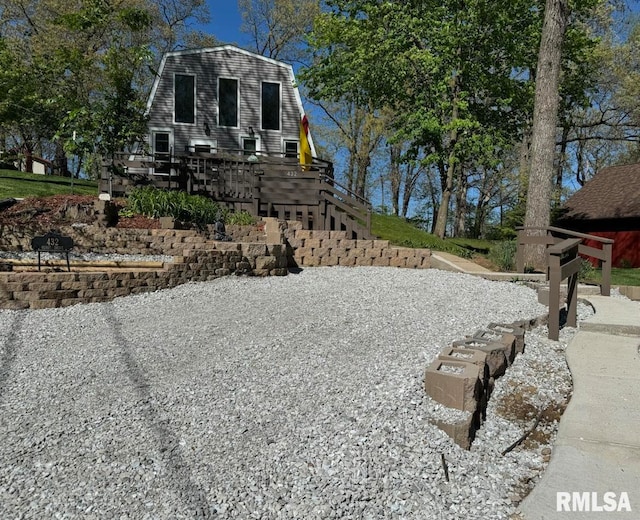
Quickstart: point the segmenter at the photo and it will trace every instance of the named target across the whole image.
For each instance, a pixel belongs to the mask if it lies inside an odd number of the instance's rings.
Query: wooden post
[[[567,311],[567,325],[573,327],[577,326],[577,276],[580,265],[580,260],[578,256],[578,249],[582,239],[574,239],[564,240],[547,248],[549,280],[549,318],[548,325],[549,333],[548,337],[557,342],[559,338],[559,321],[560,285],[563,279],[568,278]]]
[[[612,243],[604,243],[603,248],[604,258],[602,262],[602,274],[601,295],[606,296],[610,296],[611,280],[612,258]]]
[[[567,326],[576,328],[577,324],[577,287],[578,277],[577,273],[576,273],[568,277],[567,311]]]
[[[516,265],[516,271],[519,273],[524,273],[524,248],[526,233],[525,229],[519,229],[517,237],[518,242],[517,242]]]
[[[548,336],[550,340],[558,341],[559,337],[559,310],[561,274],[560,258],[560,254],[552,254],[547,250],[548,261],[549,289],[549,303]]]

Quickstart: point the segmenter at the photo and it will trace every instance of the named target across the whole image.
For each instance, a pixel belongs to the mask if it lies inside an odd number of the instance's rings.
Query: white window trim
[[[191,138],[189,141],[189,149],[193,148],[199,145],[210,146],[212,154],[217,152],[217,139],[213,139]]]
[[[300,151],[300,142],[299,138],[282,138],[281,147],[283,157],[285,157],[287,152],[286,151],[286,143],[295,143],[296,145],[296,157],[299,157]]]
[[[247,134],[247,135],[241,134],[243,135],[240,135],[241,154],[243,154],[245,150],[244,147],[244,143],[245,139],[255,140],[256,142],[256,154],[259,155],[261,151],[261,141],[260,136],[256,135],[252,136]]]
[[[282,82],[278,81],[269,81],[263,80],[260,84],[260,128],[262,131],[273,132],[282,132],[283,123],[282,112],[283,111],[282,100],[283,93]],[[265,129],[263,125],[262,117],[263,111],[263,107],[262,90],[265,83],[275,84],[279,85],[279,130],[269,129]]]
[[[175,155],[174,132],[173,128],[163,127],[155,127],[148,129],[150,130],[151,146],[151,153],[152,159],[155,158],[156,151],[155,149],[156,145],[155,136],[156,133],[165,133],[169,134],[169,152]],[[155,173],[153,168],[150,167],[148,171],[150,175],[170,175],[167,173]]]
[[[197,123],[197,78],[196,74],[189,73],[183,72],[175,72],[173,75],[173,124],[178,125],[195,126]],[[194,78],[194,104],[193,108],[194,112],[194,123],[180,122],[176,122],[176,108],[175,104],[176,94],[176,75],[186,76],[190,76]]]
[[[236,77],[228,76],[218,76],[217,81],[217,89],[216,122],[216,126],[222,128],[240,128],[241,115],[240,110],[240,93],[241,85],[240,78]],[[235,126],[224,126],[220,125],[220,79],[235,80],[237,84],[236,95],[237,93],[237,108],[236,106],[237,114],[237,121]]]

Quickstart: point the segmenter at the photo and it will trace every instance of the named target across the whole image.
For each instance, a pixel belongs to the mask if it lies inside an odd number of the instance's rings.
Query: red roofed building
[[[555,222],[557,226],[614,240],[612,256],[613,267],[640,267],[640,163],[606,168],[600,171],[579,190],[565,202],[563,215]],[[588,245],[597,247],[595,243],[584,242]]]

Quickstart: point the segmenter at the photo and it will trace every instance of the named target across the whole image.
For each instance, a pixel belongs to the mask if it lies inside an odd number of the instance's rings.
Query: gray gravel
[[[517,508],[519,488],[536,480],[544,466],[540,449],[518,449],[503,457],[498,453],[521,435],[527,425],[502,419],[494,409],[513,386],[532,387],[536,407],[560,400],[571,385],[562,350],[574,331],[563,329],[560,343],[548,342],[543,329],[528,336],[528,350],[498,383],[490,404],[489,418],[471,451],[463,451],[429,421],[431,417],[453,415],[426,396],[422,386],[424,369],[442,348],[492,321],[506,322],[545,314],[533,291],[514,283],[496,282],[435,270],[406,270],[383,268],[319,268],[280,278],[227,278],[96,304],[38,311],[0,311],[0,518],[70,518],[175,519],[198,518],[507,519]],[[441,453],[448,459],[451,481],[446,483],[441,466]]]
[[[126,261],[150,261],[170,263],[174,261],[174,257],[166,255],[140,255],[118,254],[111,253],[107,255],[96,253],[91,253],[69,252],[69,261],[76,261],[97,262],[106,260],[123,262]],[[37,252],[29,251],[22,252],[8,251],[0,251],[0,259],[37,260],[38,256]],[[41,255],[41,261],[52,260],[63,260],[67,258],[63,254],[49,253],[42,252]]]

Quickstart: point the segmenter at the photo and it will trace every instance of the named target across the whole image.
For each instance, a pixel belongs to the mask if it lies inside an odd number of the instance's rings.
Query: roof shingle
[[[562,220],[593,220],[619,218],[635,218],[640,217],[640,163],[634,164],[609,167],[601,170],[579,190],[565,202]]]

